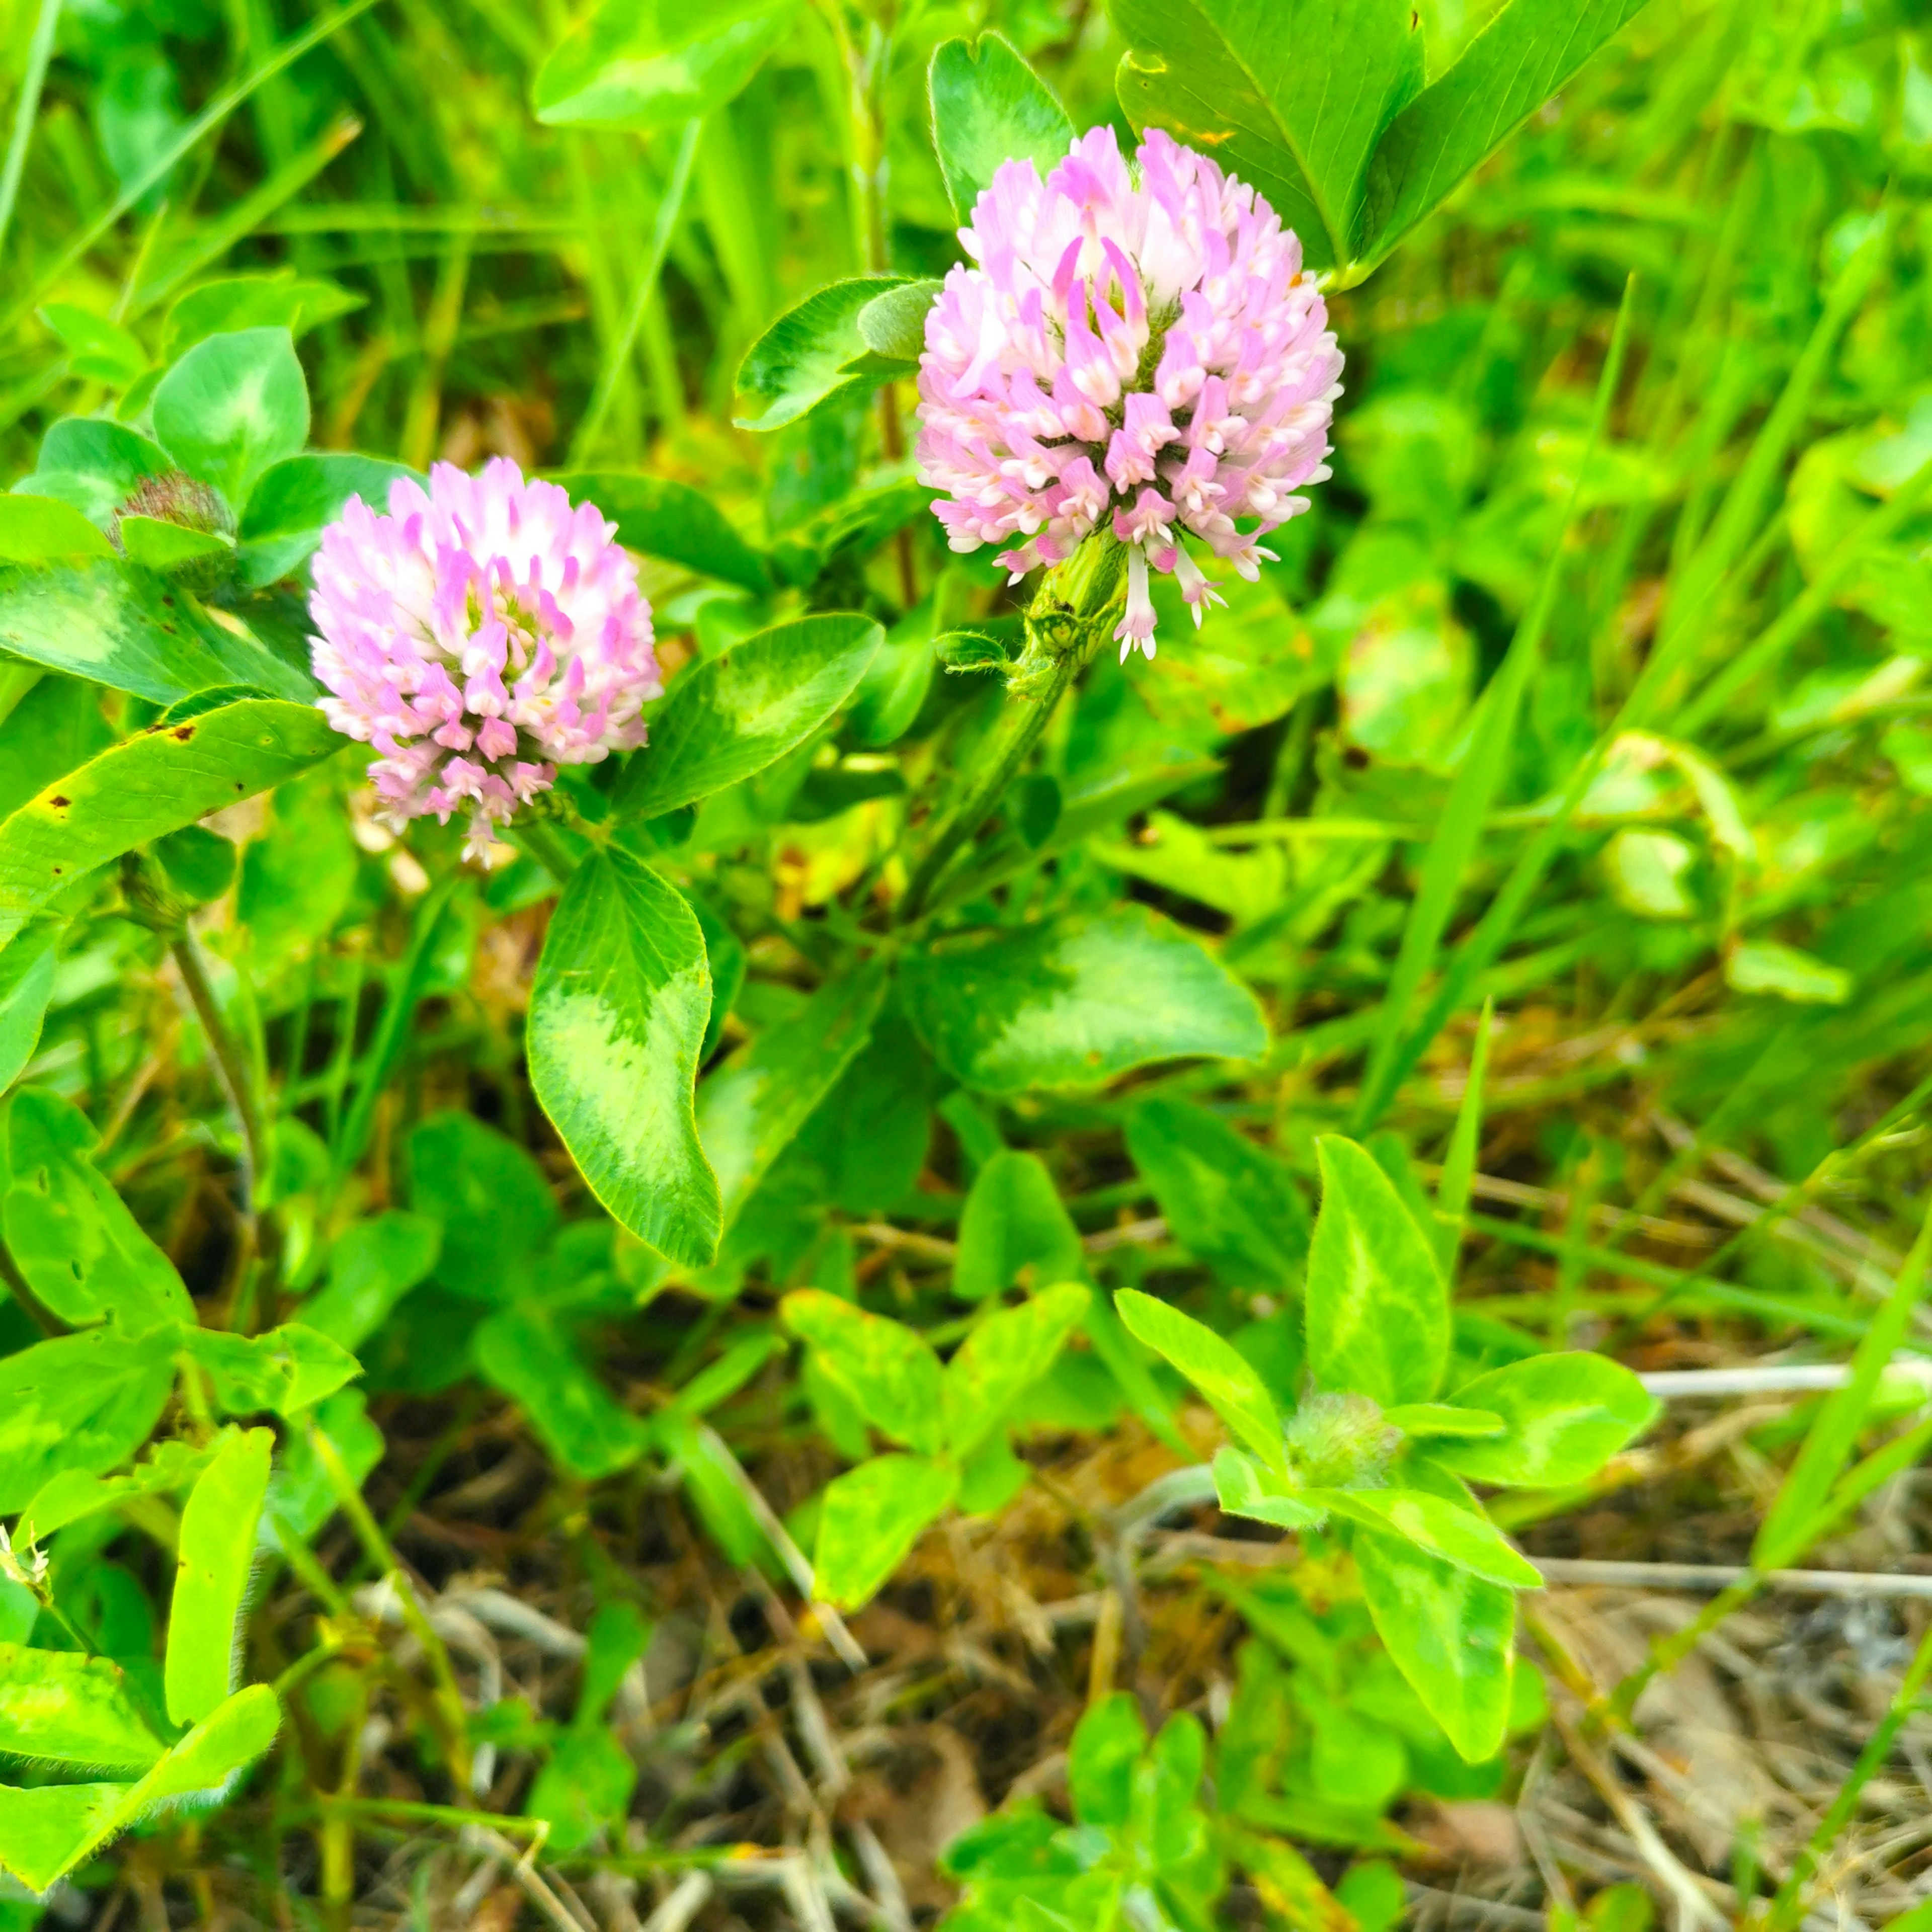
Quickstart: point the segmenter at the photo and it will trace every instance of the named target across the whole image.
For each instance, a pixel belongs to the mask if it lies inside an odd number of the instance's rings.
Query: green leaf
[[[796,0],[719,0],[700,8],[678,5],[674,0],[604,0],[566,35],[540,67],[533,86],[536,118],[548,125],[616,127],[646,130],[704,116],[734,97],[790,30]]]
[[[568,1732],[535,1780],[524,1807],[525,1816],[549,1822],[551,1828],[545,1846],[560,1856],[578,1850],[624,1817],[640,1774],[637,1764],[612,1731],[598,1726]]]
[[[306,702],[314,693],[313,682],[258,643],[212,621],[188,592],[151,572],[99,560],[45,568],[0,567],[0,650],[46,668],[70,674],[165,705],[214,687],[242,686]]]
[[[1138,129],[1158,125],[1256,189],[1300,238],[1309,268],[1344,267],[1361,251],[1358,236],[1371,157],[1385,129],[1422,86],[1424,52],[1419,13],[1409,0],[1110,0],[1115,23],[1130,45],[1117,74],[1118,93],[1128,120]]]
[[[140,1463],[128,1472],[103,1478],[76,1468],[54,1475],[36,1492],[21,1510],[22,1526],[43,1540],[60,1529],[129,1498],[173,1491],[194,1479],[234,1431],[230,1428],[218,1431],[208,1444],[195,1448],[176,1438],[153,1443]]]
[[[1306,1492],[1286,1489],[1280,1476],[1259,1460],[1225,1446],[1216,1452],[1212,1464],[1217,1503],[1223,1512],[1270,1522],[1288,1529],[1319,1528],[1325,1522],[1328,1512],[1322,1504],[1306,1498]]]
[[[1159,1097],[1142,1103],[1129,1118],[1126,1143],[1136,1167],[1150,1186],[1174,1239],[1233,1286],[1281,1293],[1307,1256],[1310,1216],[1300,1192],[1284,1165],[1212,1111],[1190,1102]]]
[[[114,556],[113,548],[101,531],[73,505],[55,497],[15,492],[0,497],[0,562],[29,564]]]
[[[1450,1324],[1447,1293],[1432,1252],[1395,1189],[1370,1155],[1356,1142],[1328,1136],[1316,1142],[1324,1191],[1310,1250],[1305,1292],[1309,1366],[1322,1388],[1358,1390],[1386,1407],[1433,1399],[1447,1362]]]
[[[166,1754],[137,1782],[23,1787],[0,1784],[0,1867],[35,1892],[44,1892],[123,1832],[172,1802],[188,1798],[214,1798],[243,1768],[268,1748],[279,1726],[280,1713],[274,1694],[267,1685],[255,1685],[230,1698]]]
[[[574,503],[589,502],[616,525],[617,540],[627,548],[763,595],[770,589],[770,574],[760,553],[746,541],[709,497],[691,486],[669,478],[633,472],[591,472],[559,474],[550,478],[565,489]]]
[[[184,826],[154,842],[153,851],[166,874],[170,884],[196,904],[207,904],[223,896],[233,880],[236,868],[236,850],[232,841],[199,825]]]
[[[958,1486],[956,1471],[920,1456],[895,1454],[874,1458],[834,1479],[822,1493],[815,1552],[814,1595],[841,1610],[859,1609],[888,1580],[926,1528],[952,1502]]]
[[[755,406],[755,412],[734,418],[738,427],[760,431],[774,430],[800,418],[833,398],[873,387],[882,372],[870,365],[873,352],[860,328],[860,315],[877,299],[907,285],[911,277],[873,274],[836,282],[814,293],[776,319],[746,352],[736,374],[736,391]]]
[[[1372,1531],[1361,1531],[1353,1538],[1352,1551],[1370,1616],[1390,1658],[1465,1761],[1475,1763],[1492,1757],[1501,1747],[1510,1712],[1516,1604],[1513,1591],[1426,1554],[1408,1540]]]
[[[1455,1391],[1459,1406],[1492,1412],[1503,1419],[1505,1432],[1491,1440],[1436,1444],[1430,1451],[1432,1459],[1471,1480],[1494,1484],[1558,1488],[1585,1481],[1654,1420],[1660,1406],[1631,1371],[1598,1354],[1573,1352],[1538,1356],[1486,1372]]]
[[[163,328],[164,356],[171,364],[199,343],[213,335],[260,328],[285,328],[293,338],[361,307],[366,298],[322,278],[298,278],[286,269],[270,272],[224,278],[207,282],[178,298],[167,311]]]
[[[240,572],[245,584],[264,586],[293,573],[318,547],[325,526],[338,518],[349,498],[357,496],[377,512],[387,512],[390,484],[400,479],[421,479],[410,467],[388,460],[347,452],[310,452],[289,456],[266,470],[255,484],[239,523]]]
[[[0,1360],[0,1514],[17,1511],[54,1475],[70,1468],[96,1474],[110,1470],[132,1454],[148,1437],[166,1403],[174,1379],[173,1335],[161,1330],[131,1340],[116,1328],[104,1326],[36,1344]]]
[[[105,527],[113,514],[148,478],[164,475],[170,466],[165,453],[146,436],[120,423],[97,417],[66,417],[56,421],[41,440],[35,472],[14,487],[18,492],[56,497],[78,508],[98,526]]]
[[[525,1147],[467,1114],[451,1112],[434,1115],[413,1130],[409,1141],[410,1196],[412,1208],[440,1228],[434,1268],[436,1280],[454,1292],[483,1300],[500,1300],[523,1286],[525,1268],[549,1240],[560,1219],[556,1204],[543,1171]]]
[[[548,1321],[535,1310],[513,1307],[494,1316],[477,1330],[473,1346],[477,1368],[483,1377],[519,1402],[535,1432],[554,1460],[572,1474],[589,1481],[606,1476],[637,1461],[651,1438],[647,1426],[617,1403]]]
[[[723,1225],[728,1228],[778,1155],[785,1148],[866,1044],[884,998],[887,982],[884,968],[870,962],[820,987],[796,1016],[767,1028],[706,1078],[698,1096],[698,1133],[716,1179],[722,1203]]]
[[[53,986],[58,928],[50,924],[25,934],[0,952],[0,1093],[10,1088],[34,1057]]]
[[[972,1516],[995,1516],[1007,1506],[1032,1478],[1031,1466],[1014,1452],[1007,1430],[997,1426],[976,1443],[959,1462],[960,1484],[956,1502],[961,1513]]]
[[[1382,1412],[1382,1422],[1414,1439],[1435,1442],[1492,1441],[1507,1433],[1503,1416],[1485,1409],[1442,1403],[1402,1404]]]
[[[164,574],[213,554],[232,554],[233,540],[219,532],[196,529],[167,519],[131,513],[120,518],[119,531],[122,547],[130,564]]]
[[[1779,941],[1762,940],[1736,943],[1729,948],[1724,956],[1724,981],[1732,990],[1745,994],[1767,994],[1798,1004],[1842,1005],[1850,998],[1855,983],[1850,972]]]
[[[280,1467],[274,1473],[266,1508],[268,1521],[266,1537],[280,1547],[285,1535],[311,1541],[340,1507],[338,1494],[311,1442],[308,1428],[290,1432]],[[386,1444],[381,1432],[368,1417],[366,1398],[360,1390],[347,1389],[323,1400],[312,1419],[314,1429],[332,1444],[352,1480],[359,1486],[382,1460]]]
[[[794,1159],[809,1164],[828,1201],[852,1214],[863,1216],[889,1210],[914,1188],[926,1162],[930,1144],[932,1069],[922,1046],[896,1006],[888,1003],[877,1018],[871,1037],[802,1128],[794,1145]]]
[[[952,1291],[961,1298],[978,1301],[1000,1294],[1018,1282],[1036,1287],[1082,1278],[1086,1271],[1081,1238],[1044,1165],[1036,1154],[1002,1148],[988,1159],[974,1180],[962,1213]]]
[[[925,348],[925,320],[943,285],[938,280],[928,278],[910,281],[876,296],[859,311],[856,326],[868,354],[858,366],[881,374],[914,374]]]
[[[248,698],[214,709],[183,723],[155,724],[114,746],[47,788],[0,824],[0,946],[11,940],[31,916],[80,877],[140,844],[283,782],[338,748],[341,741],[314,707],[272,698]]]
[[[137,1774],[148,1769],[162,1755],[166,1746],[155,1735],[121,1666],[107,1658],[0,1644],[0,1753],[63,1768]]]
[[[196,1318],[194,1304],[171,1261],[142,1230],[110,1184],[91,1164],[99,1138],[85,1115],[70,1102],[43,1090],[28,1088],[15,1095],[6,1113],[10,1180],[4,1201],[4,1238],[15,1263],[41,1302],[69,1325],[83,1326],[112,1317],[130,1334]]]
[[[712,994],[703,933],[686,899],[649,867],[615,848],[589,856],[572,879],[551,920],[532,995],[527,1045],[533,1089],[596,1196],[626,1227],[668,1258],[693,1268],[710,1264],[724,1224],[718,1182],[699,1138],[692,1096]]]
[[[1429,1555],[1497,1585],[1535,1589],[1542,1586],[1541,1574],[1519,1552],[1484,1515],[1425,1490],[1398,1489],[1354,1490],[1311,1489],[1304,1492],[1307,1500],[1337,1516],[1404,1538]]]
[[[1135,1770],[1148,1748],[1148,1735],[1138,1701],[1130,1691],[1114,1691],[1091,1703],[1076,1726],[1069,1747],[1067,1780],[1076,1817],[1081,1825],[1116,1828],[1126,1824],[1130,1814]]]
[[[1932,1210],[1929,1212],[1891,1290],[1859,1341],[1847,1382],[1826,1399],[1807,1431],[1803,1443],[1758,1530],[1751,1551],[1752,1562],[1758,1568],[1782,1567],[1796,1563],[1808,1545],[1807,1528],[1823,1507],[1856,1448],[1888,1366],[1899,1349],[1922,1303],[1932,1249]]]
[[[294,1415],[334,1394],[362,1372],[356,1358],[341,1343],[300,1323],[289,1323],[255,1337],[196,1328],[186,1331],[186,1351],[209,1376],[215,1409],[232,1416],[271,1412],[286,1417]]]
[[[286,328],[257,328],[210,336],[187,352],[164,375],[154,393],[151,411],[157,439],[180,469],[218,490],[238,518],[257,480],[271,465],[300,452],[309,434],[309,406],[306,383],[290,332]]]
[[[267,1429],[254,1429],[234,1436],[221,1448],[196,1484],[182,1511],[176,1580],[170,1610],[164,1672],[168,1715],[176,1724],[196,1724],[212,1716],[230,1695],[236,1654],[236,1626],[253,1564],[256,1528],[268,1483],[274,1437]]]
[[[820,1369],[878,1430],[892,1440],[928,1454],[938,1454],[946,1438],[940,1366],[932,1348],[916,1332],[901,1323],[861,1310],[851,1303],[823,1291],[808,1288],[786,1295],[780,1306],[785,1326],[813,1350]]]
[[[1039,1086],[1094,1085],[1138,1066],[1190,1055],[1255,1060],[1267,1051],[1268,1032],[1256,998],[1190,934],[1146,908],[1125,904],[1097,914],[938,940],[907,955],[901,980],[909,1016],[940,1063],[962,1082],[988,1093],[1016,1093]]]
[[[328,1284],[300,1305],[302,1324],[352,1351],[378,1329],[402,1297],[428,1276],[436,1262],[444,1232],[441,1222],[424,1214],[390,1210],[354,1223],[338,1238],[330,1252]]]
[[[1238,1439],[1270,1466],[1280,1466],[1284,1456],[1282,1422],[1273,1400],[1245,1358],[1215,1331],[1176,1309],[1136,1290],[1122,1289],[1115,1296],[1115,1308],[1131,1334],[1160,1354],[1190,1381]]]
[[[633,1604],[621,1600],[602,1604],[594,1615],[587,1630],[578,1703],[572,1722],[579,1727],[601,1723],[633,1666],[641,1662],[649,1646],[652,1628]]]
[[[928,74],[934,144],[954,211],[962,225],[970,220],[974,206],[1003,162],[1032,160],[1043,179],[1068,153],[1076,132],[1058,99],[1006,40],[991,31],[972,40],[956,38],[935,49]]]
[[[692,670],[680,680],[650,724],[650,742],[633,759],[615,797],[616,810],[630,819],[649,819],[710,796],[764,769],[814,735],[850,697],[884,636],[878,624],[857,615],[830,614],[805,617],[761,632]]]
[[[996,1310],[977,1322],[944,1368],[943,1400],[946,1440],[954,1456],[964,1460],[1000,1424],[1018,1398],[1050,1370],[1067,1339],[1081,1325],[1091,1300],[1088,1289],[1078,1283],[1064,1281],[1044,1289],[1022,1305]]]
[[[1356,251],[1371,263],[1384,257],[1406,232],[1448,196],[1460,180],[1568,82],[1587,59],[1641,9],[1646,0],[1507,0],[1468,44],[1451,68],[1401,108],[1377,146],[1368,172]]]
[[[40,317],[67,348],[71,373],[86,380],[100,382],[116,390],[126,387],[147,370],[149,359],[137,338],[121,323],[65,302],[48,302],[39,312]]]

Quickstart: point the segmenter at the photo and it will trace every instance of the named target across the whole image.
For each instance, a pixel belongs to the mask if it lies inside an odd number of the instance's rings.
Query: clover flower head
[[[1106,127],[1080,137],[1043,182],[1032,160],[1004,163],[979,199],[961,238],[974,265],[954,267],[927,317],[920,380],[919,478],[944,494],[933,506],[956,552],[999,542],[1011,579],[1064,560],[1087,536],[1105,526],[1126,545],[1127,605],[1115,639],[1155,655],[1148,568],[1174,575],[1197,623],[1219,594],[1181,542],[1186,531],[1251,580],[1270,552],[1261,539],[1309,505],[1289,492],[1328,478],[1328,434],[1342,362],[1319,291],[1302,272],[1300,242],[1254,190],[1160,131],[1150,130],[1130,166]]]
[[[380,753],[370,767],[386,824],[399,832],[411,818],[470,811],[465,856],[485,859],[497,828],[554,782],[558,765],[593,763],[645,742],[640,705],[662,692],[650,608],[638,587],[635,566],[593,504],[572,506],[561,487],[524,478],[514,463],[498,458],[473,478],[446,464],[432,469],[428,491],[409,478],[392,484],[386,515],[352,496],[323,534],[313,568],[314,670],[329,694],[319,701],[332,726]]]

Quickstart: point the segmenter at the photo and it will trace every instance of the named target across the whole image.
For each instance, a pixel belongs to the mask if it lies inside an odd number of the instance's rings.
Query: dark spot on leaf
[[[160,627],[166,634],[171,635],[178,635],[177,628],[172,624],[164,622]]]
[[[235,788],[238,793],[243,791],[245,788],[244,782],[236,781]]]
[[[58,877],[62,875],[64,868],[56,865],[52,869],[54,876]]]
[[[1367,752],[1359,746],[1349,746],[1342,752],[1342,763],[1350,769],[1358,770],[1366,768],[1371,761]]]
[[[164,594],[160,600],[164,608],[172,609],[175,607],[175,600],[171,595]]]
[[[185,742],[191,739],[195,734],[196,728],[191,724],[185,724],[174,728],[171,735],[178,741]]]
[[[65,809],[70,805],[71,800],[66,796],[57,795],[50,801],[51,807],[56,809]]]

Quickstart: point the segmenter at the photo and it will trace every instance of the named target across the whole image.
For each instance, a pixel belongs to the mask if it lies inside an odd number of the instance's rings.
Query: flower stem
[[[1000,749],[994,761],[936,835],[914,872],[896,922],[904,925],[918,919],[925,909],[946,867],[957,852],[982,826],[1043,732],[1084,661],[1084,652],[1073,650],[1058,658],[1046,689],[1034,698],[1021,700],[1024,709],[1010,716]]]
[[[903,926],[924,913],[946,867],[960,848],[981,829],[1054,715],[1060,699],[1091,655],[1118,609],[1124,594],[1126,547],[1105,533],[1090,538],[1043,579],[1026,614],[1026,651],[1008,670],[1009,689],[1025,708],[1009,718],[990,767],[938,831],[916,867],[894,922]]]
[[[243,1151],[242,1190],[244,1215],[252,1224],[254,1196],[268,1173],[268,1156],[252,1083],[242,1050],[220,1011],[198,950],[184,924],[169,939],[170,950],[208,1042],[213,1060],[237,1120]]]

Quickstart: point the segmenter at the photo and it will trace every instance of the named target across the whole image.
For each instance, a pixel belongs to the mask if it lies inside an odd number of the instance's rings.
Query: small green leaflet
[[[1435,1255],[1395,1189],[1370,1155],[1355,1142],[1330,1136],[1316,1142],[1324,1189],[1308,1264],[1306,1305],[1309,1364],[1322,1388],[1364,1393],[1384,1407],[1432,1400],[1447,1360],[1450,1325],[1448,1297]]]
[[[221,706],[183,722],[154,724],[110,748],[46,789],[0,824],[0,946],[10,941],[31,917],[76,879],[134,848],[279,783],[338,748],[343,742],[312,705],[252,697]],[[5,619],[0,614],[0,644],[5,642]]]
[[[1066,155],[1076,133],[1063,106],[1014,48],[999,33],[988,32],[972,40],[944,41],[934,51],[928,74],[934,143],[955,213],[962,224],[970,220],[974,206],[1002,163],[1032,160],[1042,178]]]
[[[193,1724],[210,1718],[229,1696],[236,1652],[236,1626],[252,1565],[257,1526],[268,1483],[273,1436],[267,1429],[256,1429],[230,1438],[198,1480],[182,1512],[176,1576],[170,1611],[164,1672],[168,1715],[176,1724]]]
[[[839,1609],[856,1609],[870,1599],[897,1569],[926,1528],[946,1508],[957,1492],[958,1478],[956,1469],[922,1456],[893,1454],[875,1458],[833,1480],[824,1492],[816,1542],[814,1595]]]
[[[1352,1549],[1371,1616],[1393,1660],[1466,1761],[1476,1763],[1493,1756],[1501,1745],[1510,1712],[1516,1616],[1514,1592],[1430,1556],[1401,1538],[1365,1529],[1354,1536]]]
[[[236,1774],[269,1748],[279,1727],[280,1711],[274,1691],[266,1685],[255,1685],[227,1700],[165,1755],[137,1782],[22,1786],[0,1784],[0,1867],[35,1892],[43,1892],[123,1832],[178,1798],[215,1797]]]
[[[1193,938],[1144,907],[1122,905],[1095,915],[938,940],[906,956],[901,981],[908,1015],[939,1062],[966,1085],[1003,1094],[1038,1087],[1096,1085],[1140,1065],[1190,1055],[1256,1060],[1267,1051],[1268,1031],[1255,996]]]
[[[537,973],[527,1028],[532,1086],[595,1194],[627,1228],[669,1258],[696,1268],[711,1262],[723,1224],[718,1184],[698,1138],[693,1100],[698,1055],[710,1012],[711,988],[703,932],[686,899],[648,866],[617,848],[590,856],[572,878],[552,918]]]
[[[1240,1442],[1270,1466],[1280,1467],[1284,1454],[1282,1423],[1276,1407],[1250,1364],[1230,1343],[1204,1324],[1138,1290],[1123,1289],[1115,1297],[1115,1308],[1131,1334],[1162,1356],[1188,1378]]]

